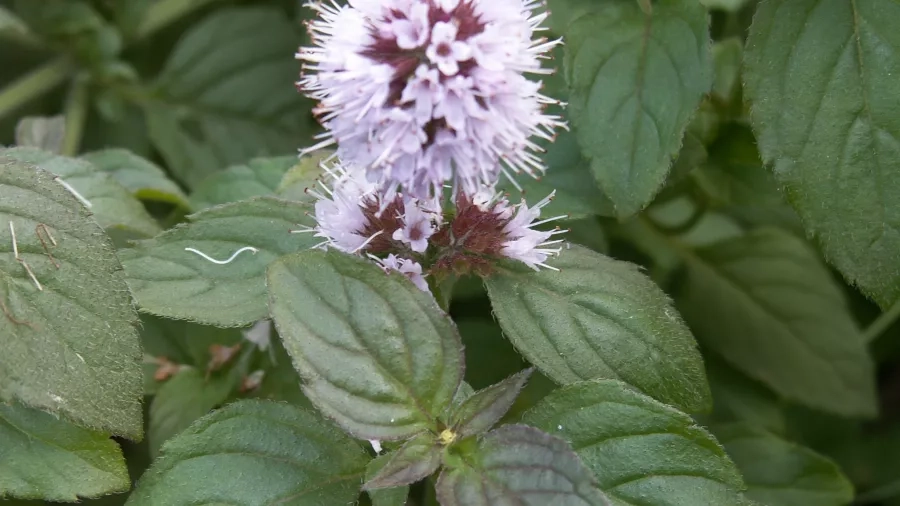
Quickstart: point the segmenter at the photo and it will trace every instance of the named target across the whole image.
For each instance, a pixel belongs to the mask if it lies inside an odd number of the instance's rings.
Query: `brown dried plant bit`
[[[154,374],[154,380],[158,382],[164,381],[170,378],[179,372],[182,366],[169,360],[166,356],[156,357],[155,361],[158,367]]]
[[[48,257],[57,269],[60,269],[60,263],[55,259],[50,250],[50,246],[55,247],[58,245],[46,224],[40,223],[35,227],[35,233],[41,243],[44,250]],[[48,241],[50,245],[48,247]]]
[[[207,375],[211,372],[216,371],[220,369],[234,358],[241,348],[241,342],[230,347],[218,344],[214,344],[209,347],[209,350],[211,357],[207,367]]]
[[[16,325],[21,325],[26,326],[36,331],[36,327],[31,323],[24,320],[18,319],[12,314],[10,310],[7,306],[3,299],[0,299],[0,308],[6,317],[9,321]]]
[[[240,393],[246,393],[255,390],[259,388],[265,376],[265,370],[258,370],[253,372],[249,375],[244,377],[241,383],[239,390]]]

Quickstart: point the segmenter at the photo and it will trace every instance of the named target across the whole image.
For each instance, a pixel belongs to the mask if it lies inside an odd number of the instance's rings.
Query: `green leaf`
[[[600,488],[614,500],[616,505],[723,506],[743,504],[739,492],[744,487],[740,474],[713,436],[695,424],[689,416],[639,393],[621,382],[609,380],[593,380],[567,386],[551,393],[523,416],[522,422],[536,427],[567,440],[596,477]]]
[[[0,36],[17,38],[30,37],[30,31],[26,23],[16,16],[12,11],[5,7],[0,7]]]
[[[369,490],[391,488],[413,484],[429,476],[437,470],[441,462],[442,448],[436,439],[435,435],[429,432],[424,432],[406,442],[398,449],[390,454],[390,458],[363,486],[363,490]]]
[[[811,407],[847,416],[870,416],[877,412],[873,365],[841,291],[813,250],[800,239],[775,229],[761,229],[740,238],[729,240],[701,250],[687,259],[684,283],[679,285],[678,306],[700,339],[742,372],[765,384],[783,397]]]
[[[553,506],[601,506],[609,504],[601,492],[594,487],[595,480],[566,442],[534,428],[521,425],[507,425],[490,432],[480,439],[474,455],[446,465],[436,484],[437,496],[442,506],[471,506],[514,505],[543,506],[552,501]]]
[[[84,208],[52,175],[32,165],[0,156],[0,324],[0,399],[15,398],[30,406],[66,415],[79,424],[139,440],[142,432],[140,399],[141,393],[140,345],[134,324],[137,320],[119,264],[106,236]],[[41,287],[40,291],[23,264],[15,261],[11,229],[16,231],[16,247]],[[50,232],[57,245],[53,247],[46,232]]]
[[[308,220],[306,207],[301,204],[270,197],[257,198],[212,208],[190,216],[190,223],[180,225],[152,239],[139,242],[134,249],[119,251],[134,296],[142,311],[174,319],[187,319],[206,324],[226,327],[245,326],[267,316],[265,277],[266,266],[280,256],[308,248],[314,244],[313,234],[290,234],[291,230]],[[192,248],[220,262],[228,259],[247,246],[258,251],[245,250],[226,265],[214,263],[185,248]]]
[[[786,422],[780,399],[772,392],[759,383],[736,371],[720,358],[710,353],[704,357],[714,402],[714,409],[709,419],[719,422],[733,422],[744,421],[778,434],[786,432]]]
[[[406,438],[428,429],[436,431],[436,421],[450,403],[462,378],[463,357],[460,339],[452,322],[439,308],[432,296],[419,290],[401,274],[387,275],[372,262],[341,253],[310,250],[280,259],[268,268],[271,313],[286,347],[305,382],[304,392],[317,407],[349,432],[360,438],[386,440]]]
[[[186,196],[175,182],[171,181],[161,168],[147,160],[124,149],[114,148],[83,154],[81,158],[91,163],[99,170],[109,174],[136,197],[141,200],[164,202],[184,208],[189,207]]]
[[[849,504],[854,498],[853,486],[834,462],[806,448],[782,439],[761,429],[745,424],[733,424],[714,428],[715,433],[741,471],[748,486],[747,497],[767,506],[843,506]]]
[[[184,368],[160,386],[150,405],[147,437],[151,454],[155,456],[164,443],[184,430],[195,421],[225,402],[237,384],[232,377],[217,375],[207,379],[200,368]]]
[[[900,297],[900,154],[900,100],[897,83],[900,67],[900,5],[896,0],[850,0],[826,2],[815,0],[776,0],[760,3],[751,28],[745,56],[745,94],[751,104],[751,118],[765,163],[773,165],[774,173],[811,234],[817,237],[827,257],[847,278],[886,309]]]
[[[61,115],[49,117],[24,117],[17,123],[15,133],[15,144],[20,147],[31,147],[54,153],[60,153],[63,145],[65,126],[65,118]],[[0,31],[2,31],[2,8],[0,8]]]
[[[600,190],[592,179],[589,162],[581,154],[574,134],[563,131],[558,133],[557,139],[553,143],[546,146],[547,151],[543,156],[543,161],[548,171],[538,179],[526,176],[516,177],[516,182],[522,189],[521,196],[534,203],[556,190],[555,199],[542,210],[549,216],[567,214],[573,217],[578,217],[598,215],[611,216],[615,214],[613,205],[609,198]],[[521,194],[507,178],[501,178],[499,183],[500,187],[513,195]]]
[[[301,34],[281,11],[275,8],[250,7],[219,9],[191,28],[178,43],[157,80],[155,92],[145,102],[150,137],[175,175],[190,187],[196,186],[207,176],[223,168],[255,157],[279,155],[295,152],[296,148],[310,138],[315,129],[308,102],[294,89],[299,67],[291,57],[301,42]]]
[[[633,264],[617,261],[573,244],[550,262],[561,273],[546,269],[536,273],[520,263],[509,263],[485,281],[494,311],[506,335],[526,358],[557,383],[567,384],[586,379],[599,378],[622,379],[661,401],[678,406],[688,411],[703,411],[710,408],[710,396],[701,358],[693,338],[664,293]]]
[[[164,445],[163,454],[143,476],[127,502],[127,506],[183,506],[199,504],[223,504],[247,506],[261,506],[267,504],[289,504],[293,506],[310,506],[350,504],[356,500],[368,460],[363,449],[339,430],[310,411],[283,404],[265,401],[241,401],[227,406],[203,418]]]
[[[199,184],[191,195],[191,201],[195,209],[203,209],[217,205],[249,199],[256,196],[274,195],[280,183],[286,172],[298,163],[296,155],[272,158],[260,158],[251,160],[245,165],[233,166],[212,175]]]
[[[295,165],[288,170],[279,184],[277,190],[278,196],[291,200],[304,201],[311,200],[306,191],[307,189],[316,186],[316,181],[322,176],[323,172],[320,165],[326,159],[332,156],[334,152],[327,150],[321,150],[297,160],[295,158]]]
[[[695,171],[691,175],[712,206],[721,210],[748,227],[767,225],[777,226],[793,231],[802,236],[802,226],[796,213],[786,202],[771,174],[765,169],[757,151],[755,138],[748,127],[733,123],[723,128],[717,139],[709,148],[710,157],[708,162]]]
[[[366,491],[370,497],[373,506],[405,506],[409,495],[409,486],[400,486],[398,487],[383,489],[370,489]],[[366,474],[366,482],[370,480],[392,459],[392,454],[383,454],[370,461],[367,467]]]
[[[695,0],[677,0],[653,3],[652,15],[645,14],[634,0],[589,3],[584,0],[559,0],[550,4],[551,10],[571,11],[561,23],[566,40],[564,70],[570,88],[569,113],[574,133],[600,187],[612,201],[619,217],[634,214],[648,204],[664,182],[674,157],[678,154],[686,127],[712,83],[712,65],[706,10]]]
[[[727,104],[732,101],[740,88],[740,74],[743,52],[743,40],[738,37],[732,37],[724,40],[715,42],[712,47],[712,52],[714,64],[714,78],[712,92],[718,99],[723,101]],[[714,2],[718,0],[705,0]],[[733,2],[736,0],[724,0]]]
[[[160,231],[160,227],[147,212],[141,203],[113,178],[86,161],[60,156],[33,148],[13,148],[0,151],[0,155],[19,161],[36,165],[43,169],[56,175],[77,191],[90,205],[90,210],[99,224],[107,229],[124,229],[148,237],[155,235]]]
[[[529,368],[508,378],[501,382],[474,393],[453,410],[450,417],[450,422],[457,437],[462,438],[483,433],[492,428],[506,413],[513,404],[533,371],[533,368]]]
[[[106,435],[81,428],[55,416],[17,404],[0,403],[0,473],[0,497],[14,497],[28,499],[74,502],[81,498],[90,498],[112,493],[125,491],[130,488],[130,481],[122,452],[118,445]]]

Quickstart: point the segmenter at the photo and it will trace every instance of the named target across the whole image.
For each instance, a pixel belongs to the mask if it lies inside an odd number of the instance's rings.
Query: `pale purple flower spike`
[[[553,71],[541,67],[541,59],[560,41],[532,38],[548,15],[534,12],[543,3],[536,0],[349,0],[349,7],[329,1],[310,4],[321,15],[309,25],[315,46],[302,48],[296,57],[306,62],[299,87],[320,103],[316,111],[327,130],[316,145],[302,151],[301,155],[337,143],[337,155],[345,162],[361,166],[368,180],[380,186],[387,203],[401,187],[406,196],[427,199],[439,194],[445,182],[450,182],[456,191],[475,193],[481,185],[493,185],[501,172],[540,175],[546,169],[537,154],[543,150],[529,138],[535,136],[552,140],[555,128],[566,126],[559,116],[543,114],[545,105],[556,102],[538,92],[542,84],[527,79],[523,74],[547,74]]]
[[[422,266],[419,263],[409,259],[400,258],[393,254],[389,254],[386,258],[382,259],[373,256],[372,259],[378,263],[386,272],[395,271],[399,272],[403,274],[412,281],[414,285],[422,291],[429,292],[429,288],[427,282],[424,278]]]

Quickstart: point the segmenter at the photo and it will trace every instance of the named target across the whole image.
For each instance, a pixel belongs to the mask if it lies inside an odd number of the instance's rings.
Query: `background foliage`
[[[571,246],[552,262],[562,273],[503,263],[489,279],[462,279],[439,304],[404,280],[345,255],[312,251],[313,237],[286,232],[308,222],[309,198],[303,191],[319,174],[315,159],[293,156],[319,132],[308,101],[292,86],[300,69],[292,54],[305,40],[302,22],[313,13],[294,0],[0,0],[0,145],[0,210],[0,505],[80,500],[88,505],[201,504],[482,504],[543,504],[549,489],[560,504],[671,505],[900,505],[900,210],[900,1],[886,0],[549,0],[551,36],[565,38],[544,91],[566,102],[569,125],[543,155],[549,173],[540,180],[521,180],[530,200],[558,191],[548,214],[566,214]],[[222,266],[184,252],[192,247],[220,260],[249,245],[238,261]],[[528,465],[543,472],[547,489],[537,494]],[[62,179],[92,204],[89,211],[58,183]],[[376,456],[365,440],[380,440],[390,453]]]

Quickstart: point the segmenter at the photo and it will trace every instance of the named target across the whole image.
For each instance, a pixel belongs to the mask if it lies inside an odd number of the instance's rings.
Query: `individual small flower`
[[[471,195],[459,194],[456,200],[456,214],[452,222],[435,234],[433,241],[442,254],[435,263],[434,270],[438,272],[449,272],[464,273],[472,271],[485,275],[489,273],[494,259],[505,257],[522,262],[536,271],[541,267],[558,270],[546,263],[550,256],[558,254],[560,249],[557,245],[565,241],[551,238],[567,231],[557,228],[550,230],[539,230],[534,227],[565,218],[565,214],[538,221],[542,208],[551,202],[555,191],[530,208],[523,199],[518,205],[511,205],[506,197],[489,189],[483,189]]]
[[[312,3],[320,18],[308,24],[314,46],[301,48],[296,57],[306,62],[298,87],[320,103],[315,110],[327,132],[320,136],[320,142],[301,152],[305,153],[336,143],[339,157],[364,169],[367,180],[380,185],[387,200],[401,189],[407,196],[423,199],[438,195],[447,181],[458,191],[476,192],[480,186],[494,184],[501,172],[540,174],[546,169],[537,155],[542,149],[530,139],[534,136],[552,140],[555,128],[566,126],[559,117],[543,113],[546,105],[556,102],[540,94],[541,83],[526,79],[525,74],[546,74],[552,71],[541,68],[541,59],[559,42],[535,37],[548,14],[535,12],[543,3],[537,0],[350,0],[346,7],[333,1]]]
[[[428,239],[436,232],[441,220],[441,211],[439,205],[424,205],[418,200],[409,200],[404,203],[403,226],[392,233],[392,239],[409,244],[411,249],[418,253],[426,252],[428,245]]]
[[[373,256],[370,257],[383,268],[385,272],[396,271],[401,273],[411,280],[416,287],[425,292],[429,292],[429,288],[427,282],[424,278],[422,266],[419,263],[409,259],[400,258],[393,254],[391,254],[383,259]]]
[[[367,180],[361,171],[350,169],[339,163],[329,167],[323,166],[327,176],[318,182],[318,188],[306,190],[317,199],[314,205],[316,226],[298,229],[294,232],[313,232],[316,236],[324,239],[320,246],[329,247],[348,253],[373,253],[382,254],[409,251],[421,253],[427,249],[429,239],[435,232],[441,220],[440,207],[436,199],[423,200],[408,198],[401,194],[395,194],[388,198]]]

